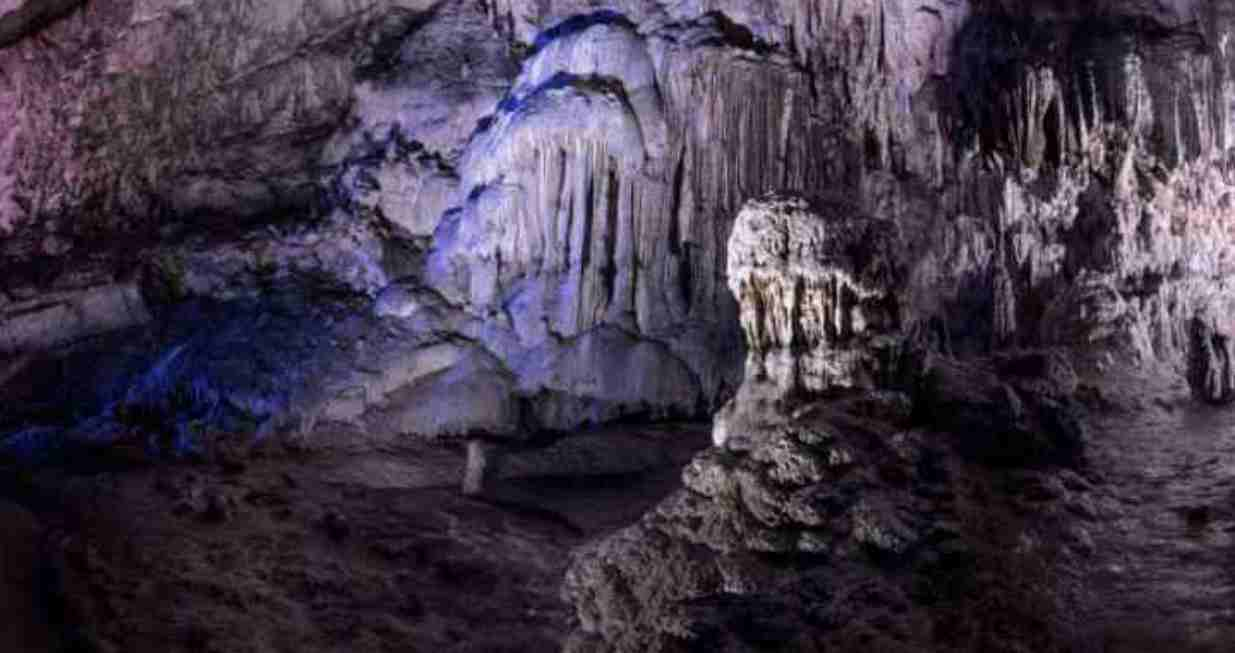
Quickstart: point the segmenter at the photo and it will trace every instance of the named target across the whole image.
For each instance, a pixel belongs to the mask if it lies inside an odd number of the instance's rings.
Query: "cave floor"
[[[1173,374],[1113,373],[1103,383],[1116,408],[1096,416],[1089,448],[1089,464],[1102,481],[1094,491],[1094,510],[1076,515],[1081,522],[1091,522],[1094,545],[1086,591],[1091,603],[1086,620],[1102,631],[1102,650],[1111,652],[1188,651],[1230,651],[1235,641],[1235,420],[1229,410],[1202,406],[1188,398],[1188,388]]]
[[[558,598],[558,587],[572,547],[632,522],[679,485],[680,468],[693,453],[711,442],[706,423],[653,427],[615,428],[508,455],[506,479],[499,475],[483,499],[464,498],[458,490],[464,455],[462,447],[388,443],[367,451],[316,451],[257,456],[222,464],[139,464],[33,480],[25,502],[41,504],[45,547],[53,547],[47,584],[54,586],[52,634],[33,635],[26,641],[62,641],[48,650],[274,652],[337,651],[555,651],[569,626],[569,610]],[[626,462],[613,468],[587,462],[598,455]],[[541,475],[555,464],[579,475]],[[606,441],[606,452],[590,451],[597,440]]]
[[[190,464],[113,457],[88,469],[45,471],[22,479],[15,494],[41,521],[39,585],[48,617],[22,635],[28,650],[261,652],[344,651],[556,651],[571,626],[571,611],[558,597],[562,575],[576,546],[629,524],[680,485],[680,470],[693,454],[711,443],[707,423],[609,428],[511,452],[500,461],[498,478],[483,499],[466,498],[457,491],[465,460],[463,446],[337,436],[348,448],[304,446]],[[1083,474],[1062,475],[1086,486],[1059,504],[1066,526],[1053,532],[1084,540],[1088,555],[1069,559],[1067,573],[1079,572],[1074,651],[1110,653],[1230,651],[1235,638],[1235,422],[1228,411],[1198,406],[1172,375],[1123,370],[1088,379],[1102,393],[1090,413],[1091,434]]]

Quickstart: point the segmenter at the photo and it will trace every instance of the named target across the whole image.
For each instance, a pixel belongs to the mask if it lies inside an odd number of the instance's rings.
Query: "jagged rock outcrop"
[[[879,650],[952,650],[938,629],[948,610],[919,604],[913,586],[931,582],[940,560],[953,555],[976,558],[981,536],[971,525],[952,521],[966,503],[958,478],[983,486],[989,467],[1014,468],[1076,464],[1082,459],[1086,435],[1076,407],[1077,376],[1060,352],[1018,352],[962,361],[934,353],[919,337],[906,307],[918,303],[904,283],[904,262],[896,260],[892,225],[801,198],[776,196],[750,202],[740,214],[729,245],[730,281],[738,299],[749,355],[743,387],[716,417],[713,449],[696,457],[683,472],[684,487],[632,527],[578,550],[563,587],[563,597],[576,606],[579,629],[567,650],[588,651],[759,650],[759,642],[772,641],[793,650],[849,650],[858,645]],[[899,616],[883,621],[878,636],[867,633],[867,619],[889,604]],[[1013,650],[1031,636],[1017,631],[1008,642],[990,641],[989,650]],[[869,600],[853,587],[878,587],[877,598]],[[1005,589],[988,587],[989,596],[1004,596]],[[1037,616],[1048,622],[1060,616],[1046,612]]]
[[[879,375],[878,362],[866,358],[877,354],[879,336],[896,335],[902,328],[904,264],[896,259],[903,255],[893,223],[863,217],[852,207],[837,203],[816,208],[800,198],[770,198],[747,204],[738,215],[728,246],[728,282],[741,307],[740,320],[748,347],[747,377],[765,378],[785,393],[815,394],[837,387],[872,386],[871,377]]]
[[[743,449],[739,436],[752,430],[753,424],[772,419],[789,404],[839,389],[874,388],[896,372],[908,306],[905,284],[907,267],[895,223],[862,216],[855,207],[840,202],[774,195],[749,202],[738,215],[728,246],[728,285],[740,304],[739,317],[747,347],[746,376],[736,395],[715,417],[714,440],[717,445]]]

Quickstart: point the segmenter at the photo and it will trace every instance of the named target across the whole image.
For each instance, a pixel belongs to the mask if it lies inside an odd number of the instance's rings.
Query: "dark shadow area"
[[[57,20],[63,18],[85,3],[85,0],[19,0],[17,9],[0,16],[0,48],[5,48],[45,28]]]
[[[1113,13],[1083,5],[1041,14],[1038,4],[1011,9],[989,5],[972,14],[955,38],[950,69],[939,102],[947,118],[946,128],[954,142],[962,146],[976,140],[984,152],[997,152],[1029,167],[1051,169],[1066,163],[1079,147],[1082,126],[1093,126],[1103,119],[1130,126],[1137,123],[1134,106],[1122,101],[1130,72],[1122,63],[1127,56],[1139,56],[1151,93],[1155,117],[1144,136],[1157,152],[1173,162],[1195,157],[1202,151],[1201,130],[1191,109],[1180,108],[1179,143],[1173,122],[1175,95],[1166,91],[1180,84],[1178,68],[1187,56],[1213,53],[1202,33],[1193,29],[1164,25],[1136,13]],[[1052,88],[1037,76],[1049,69]]]
[[[612,25],[633,30],[637,27],[624,14],[610,10],[604,10],[591,13],[572,16],[541,32],[534,41],[529,56],[538,52],[550,43],[556,40],[585,31],[592,27],[600,25]]]

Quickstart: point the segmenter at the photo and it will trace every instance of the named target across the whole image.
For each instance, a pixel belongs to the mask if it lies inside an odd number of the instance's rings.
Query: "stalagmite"
[[[467,458],[465,472],[462,484],[462,491],[464,495],[473,496],[479,496],[484,494],[489,480],[493,475],[495,448],[493,444],[477,439],[467,441]]]

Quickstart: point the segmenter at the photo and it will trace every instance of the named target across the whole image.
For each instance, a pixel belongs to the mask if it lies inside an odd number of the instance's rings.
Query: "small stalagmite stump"
[[[463,495],[474,496],[482,495],[486,488],[487,482],[492,473],[494,462],[495,445],[480,439],[473,439],[468,441],[467,448],[467,458],[462,487]]]

